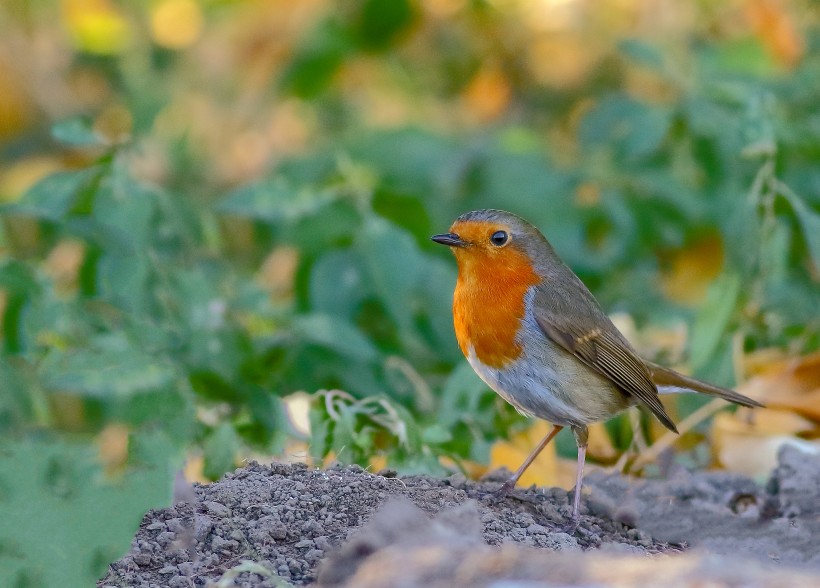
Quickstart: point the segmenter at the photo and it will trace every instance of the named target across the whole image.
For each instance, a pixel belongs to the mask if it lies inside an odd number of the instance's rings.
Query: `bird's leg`
[[[573,427],[572,430],[575,437],[578,448],[578,452],[576,478],[576,484],[574,494],[572,517],[573,522],[576,526],[580,518],[580,500],[582,492],[582,485],[584,472],[585,458],[588,441],[588,430],[586,426],[580,427]]]
[[[512,491],[519,479],[534,460],[540,453],[564,427],[560,425],[554,425],[552,429],[541,441],[536,447],[528,456],[512,477],[505,482],[498,491],[498,494],[505,495]]]

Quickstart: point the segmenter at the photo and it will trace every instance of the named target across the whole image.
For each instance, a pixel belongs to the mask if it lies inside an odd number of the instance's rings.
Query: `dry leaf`
[[[62,162],[54,156],[36,156],[20,160],[5,167],[0,175],[0,199],[4,202],[15,202],[30,188],[39,181],[51,174],[64,169]]]
[[[796,358],[776,360],[767,363],[756,365],[757,374],[736,389],[742,393],[761,402],[770,408],[790,410],[817,423],[820,423],[820,351],[813,354]]]
[[[704,299],[708,286],[719,273],[722,267],[724,256],[722,242],[718,236],[714,235],[696,242],[682,250],[674,252],[668,259],[668,266],[663,274],[661,284],[664,294],[671,300],[684,304],[696,305]]]
[[[71,240],[62,240],[50,252],[44,263],[44,271],[55,283],[55,289],[64,294],[72,294],[77,290],[80,270],[85,257],[86,249],[82,242]]]
[[[286,299],[292,296],[294,280],[299,261],[299,253],[296,248],[288,246],[281,246],[276,248],[266,257],[257,274],[257,281],[263,288],[269,291],[274,299]]]
[[[576,32],[568,32],[560,34],[549,33],[540,35],[531,42],[526,55],[529,72],[538,83],[554,88],[563,89],[572,89],[583,83],[600,57],[601,50],[597,44],[593,43]]]
[[[85,430],[88,424],[85,404],[82,397],[75,394],[60,392],[55,392],[48,395],[48,399],[54,427],[63,431],[78,432]]]
[[[588,455],[600,461],[614,461],[618,456],[618,452],[613,445],[608,432],[603,422],[595,423],[588,426],[589,435],[588,444]]]
[[[803,441],[794,435],[814,429],[813,423],[791,412],[768,409],[757,409],[748,420],[742,417],[742,413],[721,413],[715,416],[712,429],[714,438],[713,445],[716,459],[726,470],[754,477],[763,478],[777,465],[777,453],[784,444],[812,444],[820,448],[820,443]]]
[[[126,462],[128,457],[129,438],[130,428],[123,423],[110,423],[104,427],[97,436],[96,440],[101,461],[105,469],[107,475],[111,476],[119,472]]]
[[[511,99],[511,90],[509,81],[503,71],[494,67],[485,67],[476,74],[463,92],[463,97],[467,110],[479,121],[486,122],[499,117],[507,108]]]
[[[490,469],[487,464],[483,464],[468,460],[460,460],[457,462],[451,458],[446,456],[439,456],[439,462],[447,471],[463,471],[465,476],[470,479],[477,480],[484,476]]]
[[[577,471],[577,459],[565,459],[560,457],[556,459],[556,481],[555,486],[568,490],[574,488]],[[589,470],[589,463],[585,469]]]
[[[553,425],[538,419],[531,427],[514,436],[509,440],[501,440],[493,444],[490,454],[490,470],[504,467],[514,472],[522,464],[529,454],[546,435],[551,430]],[[540,454],[530,466],[519,481],[519,486],[524,487],[534,484],[541,486],[558,486],[558,474],[556,464],[555,444],[553,440]]]
[[[776,464],[778,451],[785,444],[811,444],[820,447],[816,441],[812,443],[796,438],[798,434],[810,434],[818,429],[820,421],[820,352],[797,358],[783,358],[781,354],[765,350],[746,358],[747,369],[755,373],[753,377],[738,387],[738,391],[765,404],[768,409],[757,409],[746,419],[742,415],[749,415],[748,410],[733,414],[725,413],[716,416],[713,426],[715,458],[728,470],[752,476],[764,477]]]
[[[188,459],[186,460],[183,472],[185,480],[191,483],[210,484],[211,480],[204,476],[203,470],[204,468],[204,457],[198,454],[196,455],[190,455]]]
[[[195,43],[202,33],[204,26],[204,18],[199,4],[193,0],[160,0],[152,3],[151,11],[150,26],[152,38],[159,46],[173,50],[183,49]]]
[[[368,465],[367,470],[374,473],[381,471],[387,467],[387,461],[386,457],[382,454],[377,454],[370,457]]]
[[[745,7],[746,17],[757,35],[772,55],[779,63],[788,67],[793,67],[799,62],[805,52],[805,43],[789,11],[791,4],[784,0],[747,0]]]
[[[18,69],[9,63],[9,57],[0,54],[0,139],[19,136],[21,132],[29,126],[35,117],[36,105],[27,94],[27,90],[24,76],[19,73]]]
[[[312,397],[305,392],[296,392],[283,398],[283,403],[290,422],[296,431],[306,436],[310,434],[310,425],[309,414]]]

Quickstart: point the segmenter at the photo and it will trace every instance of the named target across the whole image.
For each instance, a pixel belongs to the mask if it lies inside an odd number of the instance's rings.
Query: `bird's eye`
[[[496,246],[500,247],[506,244],[509,238],[507,232],[503,231],[495,231],[490,238],[491,243]]]

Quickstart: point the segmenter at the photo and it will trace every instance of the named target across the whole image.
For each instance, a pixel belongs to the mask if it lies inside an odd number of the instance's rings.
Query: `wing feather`
[[[677,432],[676,426],[666,412],[659,398],[657,389],[645,364],[632,350],[619,334],[615,335],[603,329],[609,327],[617,333],[614,326],[603,316],[606,321],[603,327],[595,327],[585,330],[567,324],[559,325],[543,313],[536,314],[536,321],[545,335],[590,367],[609,379],[625,393],[635,397],[651,411],[667,429]]]

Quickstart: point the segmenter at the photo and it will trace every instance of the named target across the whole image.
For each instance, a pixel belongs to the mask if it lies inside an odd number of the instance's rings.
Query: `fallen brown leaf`
[[[727,470],[753,477],[764,477],[777,465],[777,455],[782,445],[790,443],[809,443],[803,440],[798,439],[796,435],[815,429],[814,423],[790,411],[771,409],[756,409],[749,419],[746,412],[729,413],[725,412],[716,415],[712,426],[714,455],[718,463]]]
[[[770,408],[789,410],[820,424],[820,351],[806,356],[775,360],[754,366],[757,374],[736,389],[740,392],[761,402]],[[756,360],[751,359],[753,365]]]

